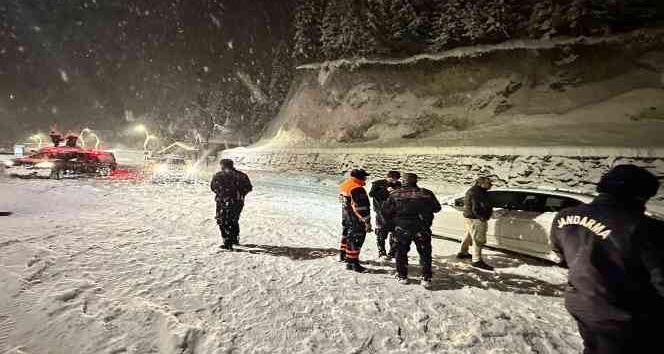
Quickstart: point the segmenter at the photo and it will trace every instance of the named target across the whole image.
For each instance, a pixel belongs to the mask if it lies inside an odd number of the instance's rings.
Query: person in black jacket
[[[215,193],[216,209],[216,219],[220,229],[223,242],[222,248],[228,250],[232,250],[233,245],[238,245],[240,232],[239,219],[243,208],[246,195],[252,191],[252,185],[247,175],[235,169],[232,160],[226,159],[220,160],[221,171],[215,174],[211,182],[211,190]]]
[[[590,204],[565,209],[558,214],[552,223],[551,236],[554,251],[560,255],[562,265],[569,267],[565,304],[571,315],[576,319],[584,344],[586,354],[603,353],[653,353],[661,351],[660,326],[664,313],[664,222],[645,215],[645,203],[659,190],[659,183],[656,177],[646,170],[632,165],[618,165],[602,177],[597,187],[599,194]]]
[[[401,187],[401,181],[400,183],[401,174],[397,171],[389,171],[385,179],[381,179],[373,182],[369,195],[373,200],[373,206],[376,217],[376,227],[375,232],[377,240],[377,244],[380,258],[393,258],[396,249],[394,246],[393,238],[390,236],[389,253],[386,249],[385,244],[389,234],[393,231],[393,226],[386,222],[386,221],[382,215],[383,204],[388,198],[391,192]]]
[[[492,271],[494,269],[481,259],[482,248],[486,242],[486,237],[488,222],[492,215],[493,211],[488,191],[492,186],[491,178],[481,177],[476,180],[475,185],[467,191],[464,200],[465,235],[461,247],[460,251],[457,255],[458,259],[472,258],[472,265],[477,268],[484,270]],[[471,244],[472,244],[472,256],[468,251]]]
[[[418,176],[409,172],[405,177],[405,183],[403,187],[392,192],[384,205],[383,210],[384,217],[394,225],[394,232],[397,244],[396,257],[396,266],[400,284],[408,284],[408,254],[411,243],[415,243],[420,259],[420,264],[422,268],[422,277],[421,284],[426,288],[431,287],[432,269],[432,262],[431,227],[435,213],[441,211],[441,205],[433,193],[427,189],[419,188],[417,184]]]

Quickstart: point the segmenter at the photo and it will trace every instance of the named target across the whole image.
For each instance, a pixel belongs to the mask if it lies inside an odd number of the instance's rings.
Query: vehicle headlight
[[[194,175],[198,173],[198,168],[194,166],[190,166],[185,169],[185,172],[190,175]]]
[[[10,160],[6,160],[3,162],[5,166],[10,167],[14,165],[14,161]]]
[[[157,166],[156,164],[154,171],[157,173],[167,173],[169,170],[169,168],[167,164],[158,164]]]
[[[35,165],[36,168],[49,169],[54,167],[54,163],[52,162],[40,162]]]

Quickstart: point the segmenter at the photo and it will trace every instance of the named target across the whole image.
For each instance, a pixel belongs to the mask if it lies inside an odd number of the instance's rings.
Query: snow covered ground
[[[582,347],[574,323],[563,307],[561,293],[566,274],[563,270],[544,263],[497,252],[488,252],[490,262],[498,266],[497,274],[477,272],[453,257],[458,243],[436,240],[433,291],[424,290],[416,282],[400,287],[392,276],[392,266],[376,262],[375,236],[369,235],[362,256],[371,270],[367,275],[350,272],[335,260],[340,226],[334,179],[253,172],[255,190],[248,199],[242,222],[241,250],[233,253],[219,252],[220,239],[214,218],[214,201],[206,185],[180,186],[91,180],[63,181],[0,179],[0,211],[13,211],[13,216],[0,216],[0,352],[19,353],[378,353],[578,353]],[[419,274],[416,266],[410,274],[413,279]],[[413,250],[412,265],[418,262]]]

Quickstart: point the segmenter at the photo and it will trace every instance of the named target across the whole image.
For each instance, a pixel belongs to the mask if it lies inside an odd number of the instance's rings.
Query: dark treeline
[[[294,30],[294,54],[298,63],[358,56],[400,56],[426,52],[435,52],[459,46],[492,43],[519,38],[543,38],[557,36],[589,36],[609,34],[660,23],[664,17],[664,1],[657,0],[447,0],[299,0],[296,7]]]

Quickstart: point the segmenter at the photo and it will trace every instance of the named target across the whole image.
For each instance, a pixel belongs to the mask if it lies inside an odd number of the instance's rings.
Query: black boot
[[[339,256],[339,262],[345,262],[346,260],[346,253],[344,251],[340,251]]]
[[[359,260],[354,260],[356,261],[352,263],[352,270],[356,272],[361,273],[365,272],[367,269],[360,264]]]
[[[378,253],[379,258],[387,257],[387,253],[384,246],[381,247],[379,244],[378,251],[379,255]]]
[[[494,268],[491,266],[485,263],[485,262],[481,260],[477,262],[473,262],[471,265],[476,268],[481,270],[490,271],[494,271]]]

